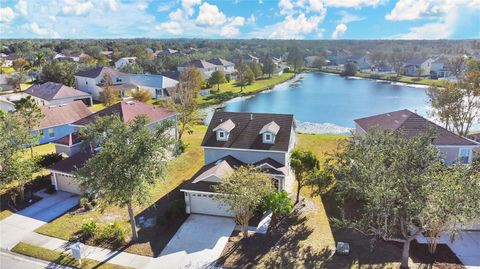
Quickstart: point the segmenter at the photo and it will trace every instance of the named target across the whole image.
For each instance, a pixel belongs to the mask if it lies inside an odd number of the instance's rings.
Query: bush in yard
[[[82,235],[86,238],[90,238],[94,236],[96,234],[98,227],[95,221],[88,221],[83,223],[81,229]]]
[[[103,241],[109,241],[113,243],[119,243],[117,244],[123,243],[125,242],[127,235],[127,229],[118,221],[114,221],[112,224],[101,227],[97,236],[98,240]]]
[[[272,226],[276,223],[280,217],[288,215],[292,211],[293,207],[292,200],[288,197],[288,193],[285,191],[275,191],[267,194],[264,198],[260,207],[262,211],[266,211],[270,210],[273,214],[272,215]]]
[[[38,157],[36,160],[36,164],[40,167],[46,167],[55,163],[63,159],[63,158],[60,154],[54,153],[50,153]]]
[[[180,154],[184,153],[188,146],[188,143],[186,143],[182,140],[178,140],[177,143],[177,153]]]

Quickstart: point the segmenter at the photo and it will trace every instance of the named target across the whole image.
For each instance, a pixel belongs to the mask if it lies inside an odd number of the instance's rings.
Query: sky
[[[480,0],[278,0],[164,0],[160,1],[146,0],[135,1],[131,0],[0,0],[0,38],[194,38],[232,39],[237,38],[286,39],[463,39],[480,38]]]

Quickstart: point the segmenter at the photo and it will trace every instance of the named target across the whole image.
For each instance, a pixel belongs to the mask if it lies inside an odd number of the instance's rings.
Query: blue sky
[[[480,0],[308,0],[172,0],[164,0],[160,1],[146,0],[135,1],[131,0],[0,0],[0,38],[132,38],[137,37],[160,38],[257,38],[280,39],[455,39],[480,38]]]

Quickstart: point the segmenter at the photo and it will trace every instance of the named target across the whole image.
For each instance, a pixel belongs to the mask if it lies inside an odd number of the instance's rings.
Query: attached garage
[[[230,217],[234,215],[228,210],[228,206],[224,205],[218,201],[213,198],[215,194],[211,193],[189,192],[185,192],[185,197],[187,208],[187,213],[203,214]]]
[[[75,180],[74,176],[66,174],[53,172],[51,176],[52,181],[52,185],[54,185],[56,189],[56,190],[68,192],[78,194],[80,195],[84,193],[83,192],[80,187],[78,183]]]

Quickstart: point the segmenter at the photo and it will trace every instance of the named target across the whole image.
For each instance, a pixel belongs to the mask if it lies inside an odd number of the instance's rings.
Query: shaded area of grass
[[[240,86],[236,85],[236,81],[232,81],[228,83],[220,84],[220,91],[217,91],[217,86],[212,87],[212,91],[210,95],[204,96],[199,96],[198,102],[200,107],[206,107],[212,105],[219,104],[223,102],[227,101],[236,97],[252,95],[264,90],[269,89],[276,85],[286,81],[294,77],[295,73],[286,73],[279,76],[274,76],[270,78],[263,78],[256,80],[253,84],[245,86],[242,92],[240,90]]]
[[[151,196],[146,198],[144,205],[136,206],[135,211],[137,218],[141,215],[145,217],[157,217],[165,210],[164,206],[170,201],[178,197],[178,186],[191,177],[203,164],[203,151],[200,146],[201,142],[206,131],[206,126],[195,126],[192,134],[184,134],[184,140],[188,145],[185,153],[169,161],[166,177],[158,182],[151,190]],[[68,213],[37,229],[36,232],[66,240],[74,239],[80,232],[82,224],[86,221],[91,220],[103,224],[111,223],[116,219],[121,221],[128,230],[130,235],[130,226],[128,223],[128,213],[126,208],[120,208],[111,206],[106,208],[103,212],[96,210],[79,214]],[[176,220],[161,227],[156,226],[152,228],[139,230],[140,237],[138,241],[129,245],[125,244],[125,251],[141,255],[153,256],[159,252],[165,245],[160,242],[165,239],[164,235],[172,232],[171,227],[175,232],[178,225]]]
[[[81,267],[76,259],[75,259],[69,254],[65,252],[62,253],[22,242],[21,242],[11,249],[13,252],[28,256],[47,261],[64,266],[87,269],[93,268],[114,269],[126,269],[131,267],[128,267],[106,263],[104,263],[89,259],[82,259],[82,263]],[[52,263],[52,267],[56,267],[53,265]]]

